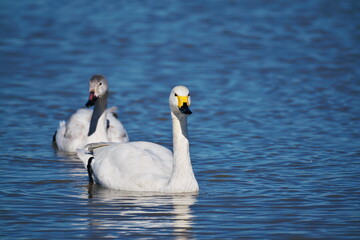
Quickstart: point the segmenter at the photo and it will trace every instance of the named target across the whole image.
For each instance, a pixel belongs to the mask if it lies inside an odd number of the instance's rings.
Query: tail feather
[[[83,163],[85,168],[86,168],[88,173],[89,181],[90,184],[94,183],[93,177],[93,173],[92,169],[91,164],[94,158],[91,151],[90,153],[86,145],[85,148],[81,149],[77,149],[77,155]]]
[[[77,149],[77,155],[79,158],[83,163],[85,168],[87,169],[88,163],[89,158],[93,157],[92,152],[88,152],[87,148],[82,148],[84,149]]]
[[[88,160],[87,168],[89,180],[89,183],[92,184],[94,183],[94,180],[92,175],[93,175],[92,167],[91,165],[92,161],[94,158],[95,157],[90,157]]]
[[[57,150],[58,152],[58,148],[56,140],[57,131],[55,131],[54,135],[53,133],[52,145],[56,152]]]
[[[87,144],[84,148],[80,149],[77,149],[77,155],[82,162],[83,162],[85,168],[87,169],[90,183],[94,183],[93,176],[92,165],[91,167],[92,162],[94,159],[94,150],[102,147],[111,145],[113,143],[105,143],[99,142],[101,143],[93,143]]]

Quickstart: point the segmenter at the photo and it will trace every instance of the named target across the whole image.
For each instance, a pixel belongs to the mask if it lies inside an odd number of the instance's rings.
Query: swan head
[[[191,104],[191,99],[189,89],[184,86],[177,86],[172,89],[172,90],[169,97],[169,102],[171,111],[177,116],[184,116],[189,115],[192,113],[190,109],[189,108]]]
[[[94,75],[90,80],[89,85],[90,83],[89,94],[89,98],[87,104],[86,102],[86,107],[89,107],[94,106],[98,98],[100,98],[107,94],[108,88],[108,82],[103,75]]]

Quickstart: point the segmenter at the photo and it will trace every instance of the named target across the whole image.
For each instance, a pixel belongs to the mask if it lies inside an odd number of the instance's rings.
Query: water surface
[[[0,130],[0,239],[98,239],[102,238],[195,239],[358,239],[360,235],[360,80],[360,4],[357,0],[309,1],[171,1],[164,3],[141,1],[98,1],[0,1],[0,81],[1,85]],[[145,140],[172,147],[171,126],[167,98],[174,85],[185,85],[191,90],[193,114],[189,117],[189,130],[193,168],[201,189],[198,195],[185,194],[171,195],[121,192],[88,185],[86,172],[81,162],[75,157],[55,154],[51,145],[52,136],[59,123],[85,104],[88,94],[88,80],[95,73],[104,74],[109,80],[111,90],[109,105],[119,107],[119,115],[132,141]]]

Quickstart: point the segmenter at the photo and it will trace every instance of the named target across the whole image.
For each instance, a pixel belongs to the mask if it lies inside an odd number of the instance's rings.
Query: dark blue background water
[[[1,85],[0,130],[0,239],[80,239],[113,237],[118,238],[175,239],[358,239],[360,235],[360,2],[355,0],[259,1],[87,1],[20,1],[0,0],[0,81]],[[120,116],[132,140],[144,140],[156,142],[171,148],[171,129],[167,99],[172,86],[185,85],[191,89],[193,114],[189,119],[189,126],[193,167],[201,189],[199,195],[147,195],[114,191],[88,185],[86,172],[79,160],[72,156],[58,156],[51,148],[51,137],[60,122],[86,103],[89,79],[94,73],[104,74],[109,80],[111,89],[110,104],[118,107]]]

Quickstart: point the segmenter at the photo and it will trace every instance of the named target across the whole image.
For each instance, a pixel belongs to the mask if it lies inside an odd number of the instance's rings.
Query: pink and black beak
[[[95,95],[94,91],[90,91],[88,102],[84,105],[89,108],[89,107],[94,106],[97,99],[97,97]]]

